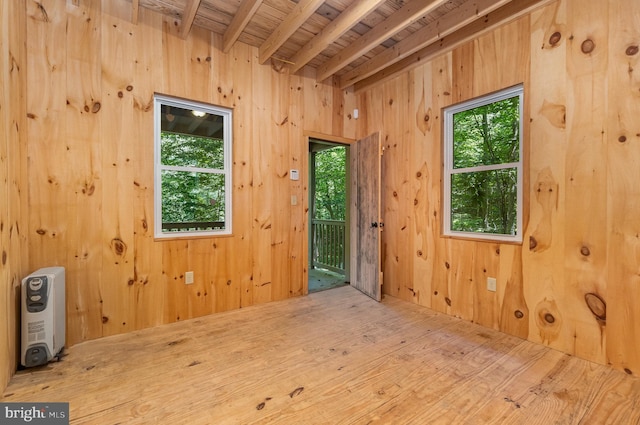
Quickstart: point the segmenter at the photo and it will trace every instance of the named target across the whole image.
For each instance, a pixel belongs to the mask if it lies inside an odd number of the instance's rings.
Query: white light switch
[[[189,271],[185,273],[185,284],[193,284],[194,282],[194,273],[193,271]]]
[[[291,169],[290,172],[290,179],[294,181],[300,180],[299,179],[299,170],[295,169]]]
[[[487,290],[490,291],[495,292],[497,288],[497,283],[496,278],[491,277],[487,277]]]
[[[291,195],[291,205],[293,206],[297,205],[297,196],[295,195]]]

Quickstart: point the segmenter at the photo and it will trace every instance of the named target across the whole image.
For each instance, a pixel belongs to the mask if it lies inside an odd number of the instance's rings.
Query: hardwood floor
[[[280,302],[276,302],[83,343],[70,348],[63,360],[39,369],[20,371],[5,390],[2,401],[70,401],[71,424],[372,424],[636,424],[640,422],[640,379],[571,356],[386,296],[379,304],[347,286]]]

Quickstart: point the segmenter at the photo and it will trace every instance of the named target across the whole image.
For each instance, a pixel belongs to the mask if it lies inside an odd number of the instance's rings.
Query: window
[[[155,137],[155,237],[159,238],[231,234],[231,168],[232,114],[231,110],[195,102],[181,100],[157,94],[154,98]]]
[[[490,240],[522,242],[522,150],[522,118],[523,90],[521,85],[489,95],[446,108],[444,112],[444,192],[443,233],[448,236],[456,236]]]

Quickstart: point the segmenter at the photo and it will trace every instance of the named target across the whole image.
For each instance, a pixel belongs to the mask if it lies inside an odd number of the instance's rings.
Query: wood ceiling
[[[193,26],[202,27],[223,36],[223,51],[228,52],[237,41],[259,48],[259,61],[295,73],[305,66],[315,67],[318,82],[333,76],[342,89],[354,85],[356,89],[373,84],[469,40],[481,33],[524,14],[548,0],[132,0],[132,19],[136,24],[140,7],[147,8],[172,17],[180,24],[180,36],[186,39]]]

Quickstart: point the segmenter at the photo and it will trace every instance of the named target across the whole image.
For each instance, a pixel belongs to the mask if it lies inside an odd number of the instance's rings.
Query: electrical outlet
[[[491,277],[487,277],[487,290],[490,291],[495,292],[497,288],[497,283],[496,278]]]
[[[194,282],[194,273],[193,271],[189,271],[185,273],[185,284],[193,284]]]

